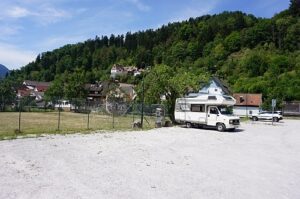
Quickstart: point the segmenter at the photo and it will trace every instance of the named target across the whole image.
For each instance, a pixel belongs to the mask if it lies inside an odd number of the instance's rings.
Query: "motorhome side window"
[[[190,109],[188,105],[189,104],[181,104],[180,107],[181,110],[184,111],[189,111]]]
[[[176,110],[177,111],[189,111],[190,109],[188,104],[181,104],[180,103],[176,104],[176,108],[175,106]]]
[[[192,104],[191,107],[191,112],[205,112],[205,110],[203,109],[205,109],[204,105],[198,104]]]

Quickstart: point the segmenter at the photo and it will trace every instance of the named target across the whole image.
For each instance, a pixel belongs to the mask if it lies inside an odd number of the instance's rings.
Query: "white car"
[[[265,120],[272,120],[272,118],[274,122],[278,122],[283,119],[282,115],[277,112],[271,113],[273,112],[268,111],[264,111],[262,112],[257,113],[259,114],[254,114],[250,116],[250,119],[254,120],[252,121]]]

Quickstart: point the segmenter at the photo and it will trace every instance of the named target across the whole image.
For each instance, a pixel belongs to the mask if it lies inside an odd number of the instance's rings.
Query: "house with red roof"
[[[24,97],[29,96],[33,97],[37,102],[43,101],[44,93],[50,86],[51,84],[51,82],[41,82],[37,81],[25,80],[21,86],[17,89],[17,97],[20,98]]]
[[[236,103],[234,107],[233,106],[233,111],[234,115],[240,116],[243,117],[247,117],[253,114],[257,114],[260,111],[262,102],[262,94],[243,93],[234,93],[233,96],[236,100]]]

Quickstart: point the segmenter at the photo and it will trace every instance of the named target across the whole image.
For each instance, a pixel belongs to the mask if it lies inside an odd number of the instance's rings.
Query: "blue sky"
[[[277,13],[289,7],[289,0],[199,0],[101,0],[0,0],[0,6],[1,10],[0,15],[0,63],[5,65],[10,69],[14,69],[19,68],[34,60],[37,55],[42,52],[49,51],[67,44],[81,42],[96,36],[115,34],[124,34],[129,31],[133,32],[150,28],[155,29],[170,22],[186,20],[191,17],[195,17],[207,14],[216,14],[226,10],[231,11],[240,10],[244,12],[253,14],[259,17],[271,17]]]

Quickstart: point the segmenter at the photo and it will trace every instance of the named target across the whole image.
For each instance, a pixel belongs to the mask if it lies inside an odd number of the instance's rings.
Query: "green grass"
[[[132,124],[134,120],[140,120],[140,116],[135,115],[119,116],[114,117],[114,118],[110,115],[99,114],[93,113],[89,115],[89,127],[88,124],[88,114],[75,113],[69,112],[61,112],[60,118],[60,122],[59,131],[58,130],[58,120],[59,116],[58,112],[21,112],[21,132],[19,132],[19,113],[15,112],[0,112],[0,139],[7,139],[14,138],[18,136],[38,136],[42,134],[62,134],[78,132],[89,132],[97,130],[127,130],[132,129]],[[154,128],[155,124],[155,118],[153,117],[146,116],[144,122],[144,128]]]
[[[252,120],[248,117],[240,117],[240,121],[243,122],[249,121]]]

